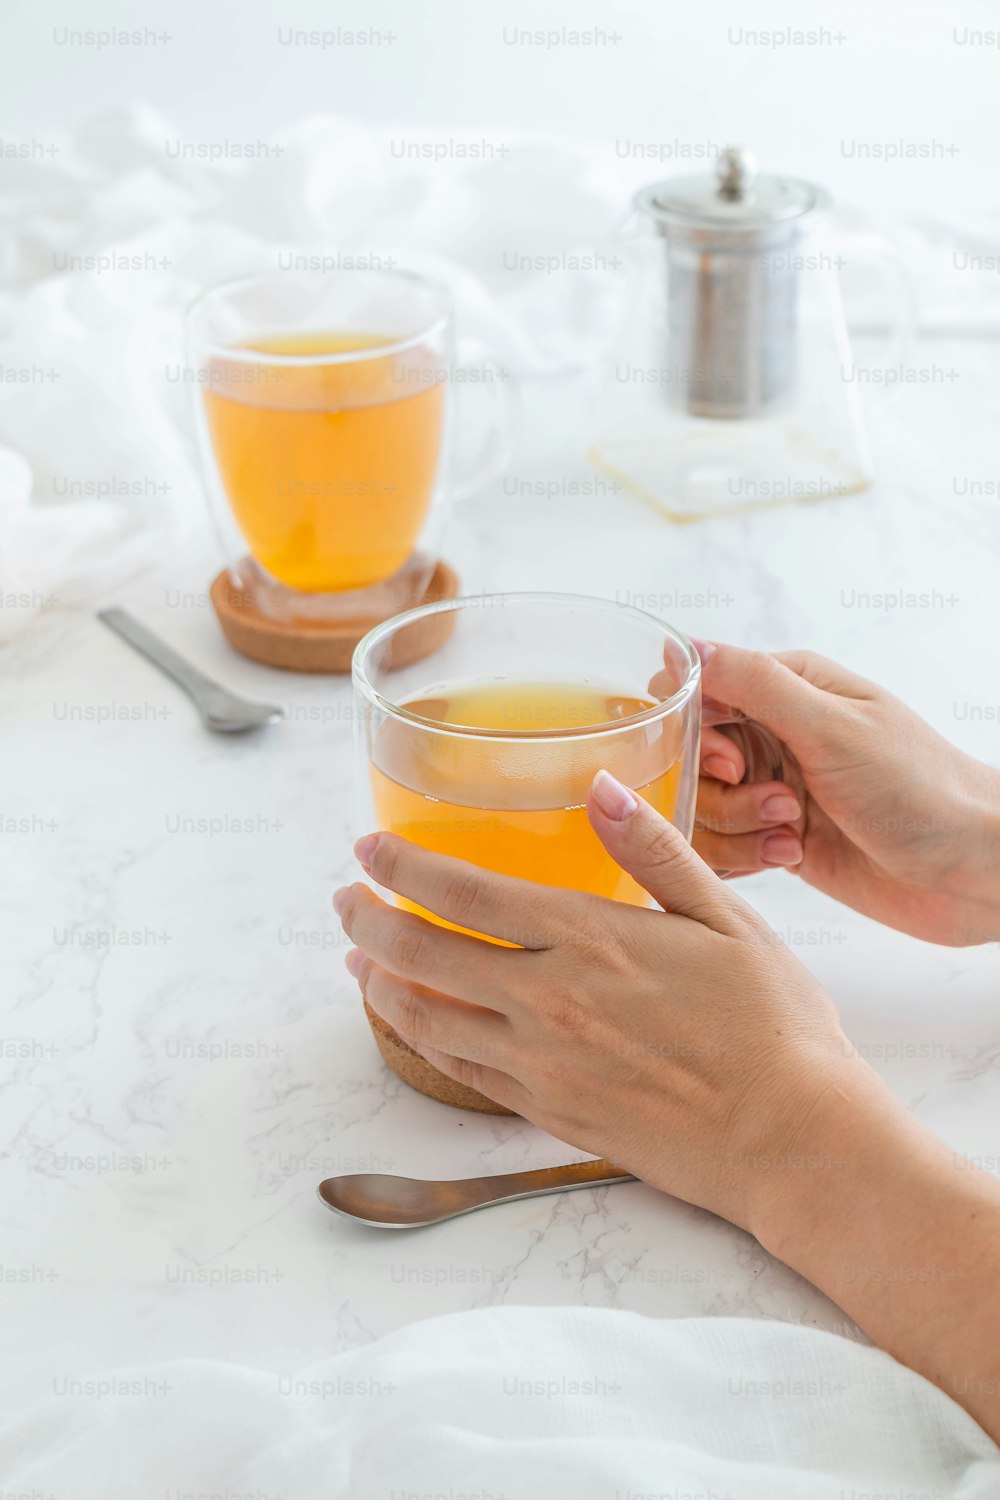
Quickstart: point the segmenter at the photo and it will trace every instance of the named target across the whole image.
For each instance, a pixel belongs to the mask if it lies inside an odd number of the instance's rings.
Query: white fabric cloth
[[[433,162],[412,154],[425,140],[320,116],[259,144],[259,155],[212,164],[186,158],[179,133],[155,112],[137,107],[53,137],[54,155],[0,156],[0,219],[7,248],[0,313],[0,640],[47,603],[75,605],[163,552],[206,517],[189,418],[190,387],[182,384],[184,308],[203,287],[254,271],[334,267],[343,256],[348,262],[423,270],[452,285],[461,334],[481,340],[520,377],[533,377],[571,403],[573,378],[585,375],[616,323],[621,277],[600,257],[626,197],[613,168],[595,165],[587,148],[477,140],[478,157]],[[535,401],[531,420],[540,435],[558,426]],[[532,257],[556,257],[556,263],[536,271]],[[557,257],[579,253],[566,272]]]
[[[634,187],[658,172],[656,164],[622,161],[586,146],[495,135],[444,138],[317,115],[267,141],[238,143],[244,154],[207,162],[157,112],[141,107],[99,118],[0,156],[0,215],[5,253],[0,274],[0,639],[11,635],[43,606],[80,604],[163,553],[206,517],[189,418],[189,389],[177,377],[183,362],[183,310],[201,288],[252,271],[316,264],[330,268],[343,256],[427,270],[452,284],[462,332],[485,342],[529,388],[520,447],[522,465],[588,446],[585,418],[600,355],[610,347],[628,289],[614,238]],[[955,276],[951,264],[997,264],[995,228],[971,223],[890,226],[920,287],[924,327],[986,333],[1000,329],[1000,278],[983,273]],[[875,323],[884,319],[882,287],[868,283]]]
[[[0,1434],[0,1449],[6,1456],[5,1493],[55,1495],[71,1500],[136,1500],[193,1493],[316,1500],[623,1500],[986,1500],[1000,1495],[1000,1452],[965,1412],[937,1389],[878,1350],[830,1334],[787,1324],[724,1318],[662,1322],[619,1311],[509,1307],[461,1313],[409,1326],[382,1340],[288,1375],[216,1363],[180,1362],[98,1377],[92,1394],[75,1394],[71,1381]]]

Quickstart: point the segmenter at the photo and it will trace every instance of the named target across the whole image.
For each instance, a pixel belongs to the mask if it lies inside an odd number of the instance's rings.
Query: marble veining
[[[250,741],[209,736],[177,690],[81,610],[50,614],[3,650],[3,1020],[0,1080],[0,1235],[6,1331],[0,1398],[8,1411],[51,1392],[55,1380],[106,1367],[196,1354],[290,1371],[414,1319],[467,1307],[553,1303],[619,1307],[658,1317],[722,1314],[785,1319],[862,1336],[833,1305],[732,1226],[636,1184],[509,1205],[413,1235],[379,1234],[334,1218],[314,1198],[322,1176],[368,1170],[444,1176],[499,1172],[565,1160],[569,1148],[525,1124],[451,1112],[414,1094],[383,1068],[364,1022],[328,897],[353,871],[354,801],[349,687],[344,681],[288,678],[230,654],[202,597],[217,562],[209,539],[198,537],[113,598],[239,691],[285,704],[289,722]],[[989,344],[936,345],[962,374],[947,390],[905,389],[877,415],[881,479],[870,495],[676,529],[626,497],[540,499],[488,491],[458,508],[447,547],[469,590],[550,587],[612,596],[657,595],[668,618],[692,633],[777,648],[806,644],[882,681],[973,754],[1000,763],[1000,716],[967,711],[997,706],[997,505],[962,492],[961,476],[991,477],[996,439],[977,392],[997,387],[1000,356]],[[832,992],[850,1033],[901,1096],[957,1153],[996,1169],[1000,1160],[1000,969],[996,947],[949,953],[885,931],[781,874],[741,887]],[[894,589],[936,592],[944,602],[882,610],[857,604],[857,595]]]

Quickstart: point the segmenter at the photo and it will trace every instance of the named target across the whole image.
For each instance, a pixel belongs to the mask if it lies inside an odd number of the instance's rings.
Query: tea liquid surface
[[[412,555],[433,499],[442,447],[444,385],[434,359],[427,350],[413,350],[330,364],[274,365],[214,359],[204,398],[211,439],[225,492],[249,549],[260,564],[283,584],[310,594],[368,587],[393,575]],[[243,347],[265,355],[316,356],[371,351],[391,341],[372,334],[326,332],[259,339]]]
[[[583,802],[592,776],[602,766],[618,774],[667,819],[674,815],[682,763],[666,749],[673,739],[660,734],[660,724],[624,729],[606,738],[580,736],[557,740],[491,740],[439,734],[392,718],[382,725],[374,744],[371,776],[378,827],[484,868],[553,886],[582,890],[637,905],[651,905],[649,895],[611,859],[591,827]],[[562,730],[615,723],[655,706],[655,700],[588,684],[479,682],[447,686],[399,705],[427,720],[514,735],[527,731]],[[400,900],[401,905],[421,912],[414,903]]]

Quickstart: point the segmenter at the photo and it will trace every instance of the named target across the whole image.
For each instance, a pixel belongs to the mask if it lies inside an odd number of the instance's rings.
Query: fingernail
[[[370,873],[371,864],[378,841],[378,834],[369,834],[359,839],[354,846],[354,854],[366,872]]]
[[[707,664],[708,661],[715,652],[717,648],[715,644],[697,638],[691,637],[691,643],[695,648],[703,665]]]
[[[774,794],[765,798],[760,807],[760,816],[766,822],[778,823],[795,822],[801,815],[801,808],[796,798],[789,794]]]
[[[638,798],[607,771],[602,769],[595,776],[592,788],[595,801],[602,812],[613,821],[624,821],[635,813],[639,805]]]
[[[358,949],[351,949],[345,957],[345,965],[348,971],[353,977],[358,978],[363,967],[365,959],[364,954]]]
[[[803,857],[803,849],[801,841],[792,834],[774,834],[764,839],[761,848],[761,855],[766,863],[781,866],[791,866],[799,864]]]
[[[347,899],[349,888],[344,887],[337,890],[334,894],[332,904],[335,912],[338,916],[342,915],[343,910]]]
[[[720,754],[709,754],[702,762],[702,770],[711,777],[732,784],[737,784],[739,779],[735,766],[724,756]]]

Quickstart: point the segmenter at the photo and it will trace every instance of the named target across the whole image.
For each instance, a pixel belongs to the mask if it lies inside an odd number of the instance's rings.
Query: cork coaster
[[[351,669],[353,653],[360,640],[386,616],[361,616],[331,623],[309,624],[276,620],[260,612],[249,593],[236,590],[224,569],[213,581],[210,592],[211,603],[227,641],[234,649],[253,660],[284,670],[309,673],[348,673]],[[393,642],[393,666],[404,666],[432,653],[442,645],[454,627],[455,612],[447,611],[420,621],[400,633]],[[458,597],[460,580],[454,570],[443,560],[438,562],[430,583],[416,606]]]
[[[496,1115],[512,1116],[515,1112],[490,1100],[479,1092],[444,1075],[402,1041],[392,1028],[363,1001],[367,1017],[383,1060],[406,1083],[426,1096],[453,1107]]]

